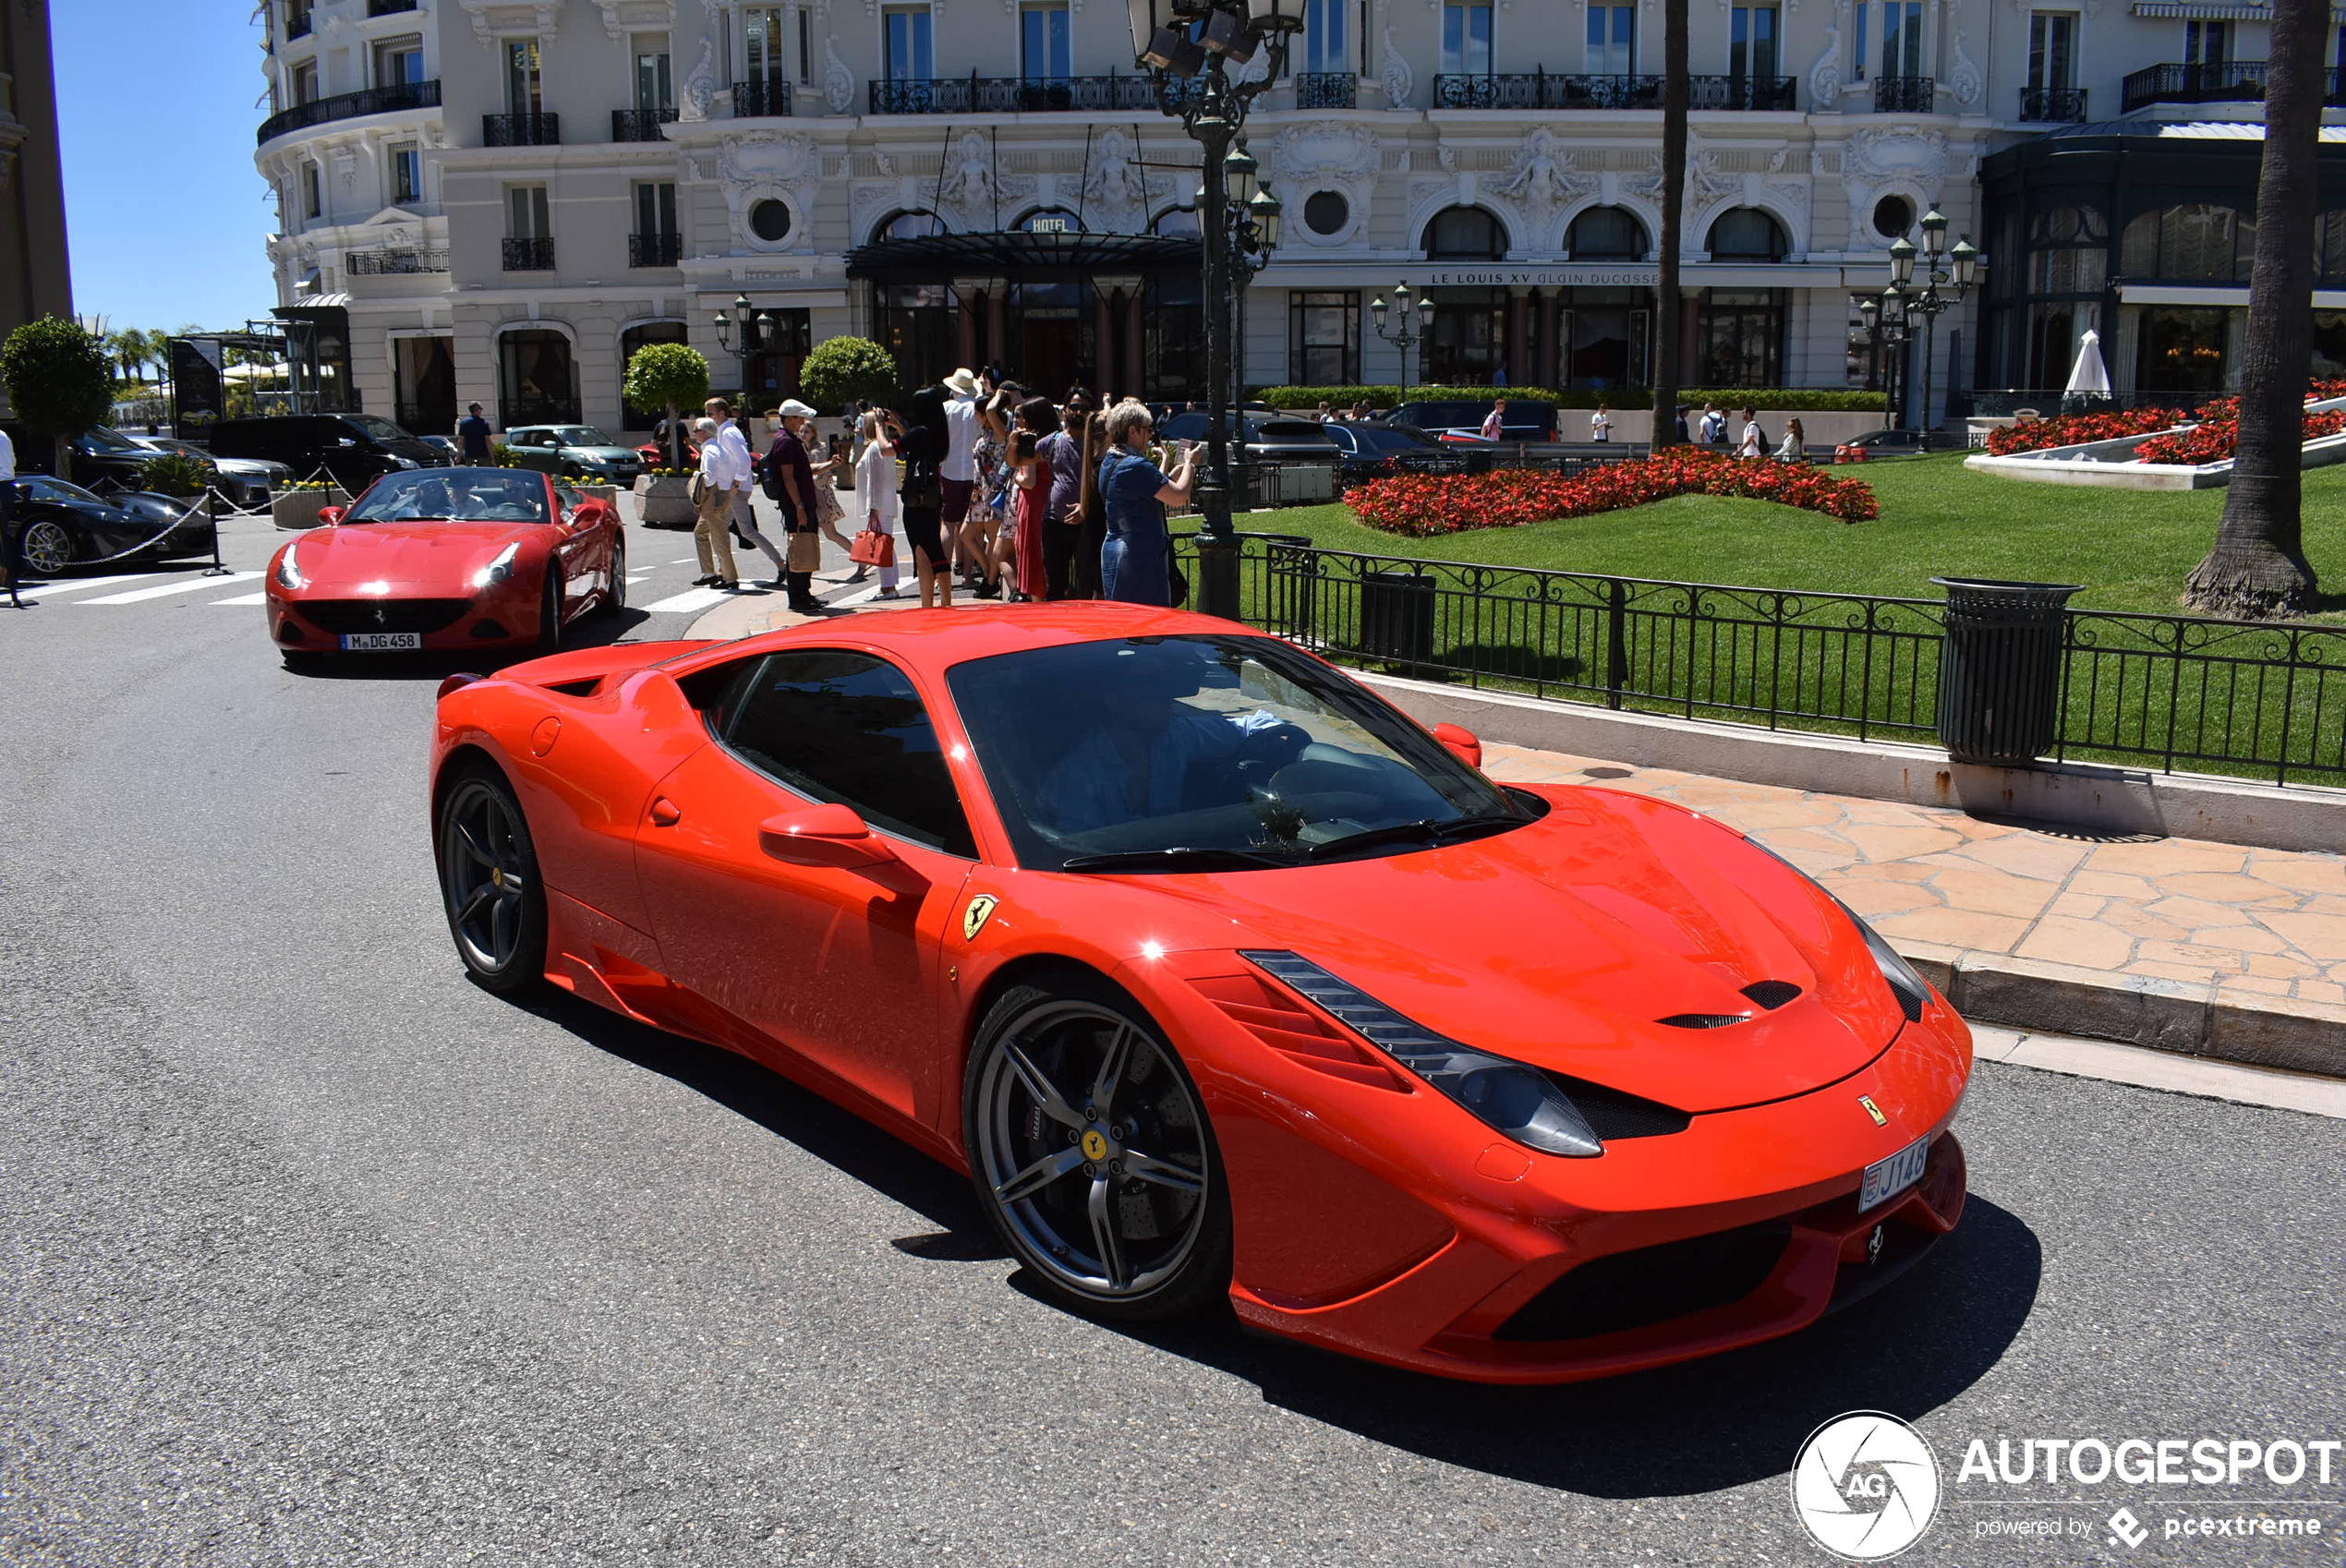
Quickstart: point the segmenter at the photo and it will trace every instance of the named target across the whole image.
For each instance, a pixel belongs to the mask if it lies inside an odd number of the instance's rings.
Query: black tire
[[[72,532],[63,525],[50,518],[35,518],[23,525],[17,541],[18,568],[22,575],[47,579],[71,568],[76,553]]]
[[[623,612],[626,607],[628,587],[626,578],[626,548],[623,531],[614,539],[609,587],[604,597],[602,608],[606,613],[614,616]]]
[[[1158,1320],[1191,1312],[1227,1296],[1231,1277],[1231,1224],[1227,1186],[1214,1133],[1194,1082],[1161,1030],[1128,994],[1096,975],[1072,969],[1048,984],[1013,986],[991,1007],[976,1036],[963,1080],[963,1136],[978,1201],[1005,1242],[1055,1299],[1093,1316],[1125,1321]],[[1063,1079],[1083,1085],[1079,1094],[1058,1087]]]
[[[534,650],[540,656],[552,654],[560,650],[562,643],[563,604],[557,559],[550,556],[545,566],[546,576],[541,597],[538,629]]]
[[[480,765],[459,773],[443,795],[436,820],[435,848],[445,916],[461,960],[473,978],[490,991],[509,995],[536,986],[543,982],[547,945],[547,918],[543,885],[527,825],[509,783],[492,768]]]

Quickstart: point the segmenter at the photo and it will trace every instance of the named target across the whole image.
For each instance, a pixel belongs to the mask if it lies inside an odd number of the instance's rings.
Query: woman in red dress
[[[1017,586],[1021,599],[1040,601],[1048,597],[1044,537],[1048,502],[1053,485],[1053,467],[1049,457],[1042,449],[1043,439],[1058,427],[1058,413],[1047,398],[1035,397],[1020,405],[1017,414],[1020,428],[1013,443],[1012,459],[1016,472],[1016,520],[1015,561]]]

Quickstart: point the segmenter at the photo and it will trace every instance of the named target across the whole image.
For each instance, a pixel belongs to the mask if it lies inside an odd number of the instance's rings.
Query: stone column
[[[1512,289],[1509,293],[1507,310],[1507,340],[1505,361],[1510,385],[1520,387],[1529,383],[1528,368],[1530,356],[1527,340],[1530,326],[1527,290]]]
[[[977,351],[977,308],[975,296],[970,286],[957,284],[955,290],[958,306],[958,355],[961,367],[974,368],[980,362]]]
[[[1566,378],[1563,364],[1563,346],[1558,338],[1560,294],[1556,291],[1542,289],[1536,292],[1540,325],[1538,338],[1540,357],[1528,382],[1531,384],[1561,386]]]

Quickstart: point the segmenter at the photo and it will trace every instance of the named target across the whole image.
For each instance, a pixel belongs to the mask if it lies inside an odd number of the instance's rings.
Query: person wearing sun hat
[[[963,366],[943,379],[949,442],[938,468],[941,493],[940,524],[948,548],[969,567],[961,537],[976,478],[974,453],[980,433],[977,402],[978,381],[973,371]],[[982,547],[978,558],[982,571]]]
[[[822,608],[811,594],[812,574],[819,563],[820,543],[812,466],[800,434],[816,412],[806,404],[792,398],[776,410],[780,427],[768,455],[764,476],[768,494],[781,508],[788,551],[786,581],[789,609],[802,614],[818,613]]]

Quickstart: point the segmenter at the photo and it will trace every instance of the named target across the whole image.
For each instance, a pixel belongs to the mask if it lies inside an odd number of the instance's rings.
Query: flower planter
[[[270,503],[273,525],[280,529],[301,530],[318,525],[319,513],[327,506],[348,506],[352,497],[338,488],[285,490],[276,493]]]
[[[643,475],[635,480],[635,492],[640,502],[640,521],[648,526],[690,526],[695,520],[695,512],[690,496],[690,479],[685,476],[657,477]]]

